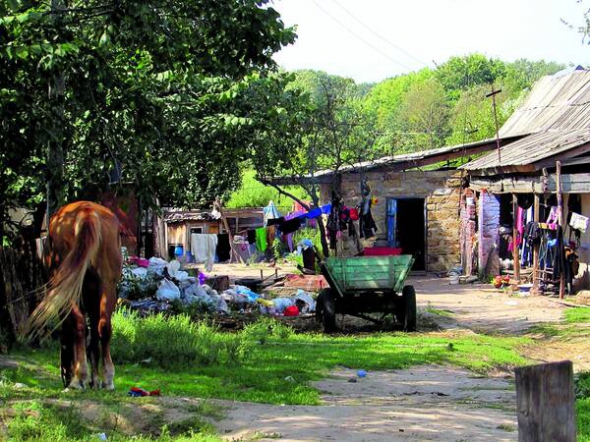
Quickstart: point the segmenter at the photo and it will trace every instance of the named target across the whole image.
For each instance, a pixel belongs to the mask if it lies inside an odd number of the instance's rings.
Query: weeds
[[[217,329],[203,322],[193,322],[189,316],[184,314],[167,316],[162,313],[145,318],[140,318],[137,313],[127,310],[119,310],[113,316],[113,329],[112,350],[116,363],[140,363],[146,361],[150,361],[155,365],[165,368],[180,367],[187,367],[195,365],[208,366],[215,364],[224,364],[241,365],[249,356],[252,343],[248,339],[248,333],[227,334],[219,333]]]

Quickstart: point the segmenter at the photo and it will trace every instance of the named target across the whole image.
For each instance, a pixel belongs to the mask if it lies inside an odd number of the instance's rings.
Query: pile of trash
[[[128,265],[124,266],[122,279],[119,285],[119,296],[125,304],[146,314],[172,310],[174,303],[186,306],[197,306],[201,311],[226,315],[232,313],[260,313],[268,315],[295,316],[315,312],[316,303],[310,294],[301,289],[292,297],[284,297],[268,299],[254,292],[250,288],[240,285],[230,285],[228,289],[220,293],[206,284],[207,276],[199,272],[198,276],[192,276],[181,268],[180,262],[176,260],[168,262],[160,258],[154,257],[148,260],[131,258]]]

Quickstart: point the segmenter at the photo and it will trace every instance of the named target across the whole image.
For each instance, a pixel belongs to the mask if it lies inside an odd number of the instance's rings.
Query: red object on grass
[[[393,256],[402,254],[402,248],[384,247],[366,247],[364,250],[364,256]]]
[[[299,309],[296,307],[298,306],[288,306],[290,307],[286,307],[283,314],[285,315],[283,316],[298,316],[299,314]]]

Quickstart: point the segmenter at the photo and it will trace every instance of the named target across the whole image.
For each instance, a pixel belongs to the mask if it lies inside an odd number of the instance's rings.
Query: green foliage
[[[310,385],[310,381],[322,379],[335,367],[371,370],[400,369],[420,364],[453,364],[482,373],[497,366],[508,367],[527,363],[518,353],[518,347],[531,343],[527,338],[490,337],[478,335],[411,335],[399,333],[385,333],[366,336],[332,337],[316,334],[294,334],[290,328],[278,324],[271,318],[265,318],[262,322],[248,326],[243,332],[243,339],[248,343],[247,356],[236,363],[224,363],[227,353],[218,364],[192,363],[184,367],[176,366],[168,360],[163,367],[153,358],[151,362],[141,362],[139,355],[128,358],[128,349],[119,342],[113,350],[117,372],[115,382],[118,387],[111,400],[121,401],[130,387],[139,386],[148,389],[160,388],[166,396],[181,396],[249,401],[267,403],[313,405],[319,403],[320,393]],[[50,351],[27,352],[22,356],[29,361],[34,361],[49,370],[47,374],[35,376],[39,385],[37,391],[44,395],[53,394],[61,390],[57,365],[57,348]],[[234,338],[235,333],[224,333],[214,329],[212,337],[204,337],[209,342],[217,343]],[[141,345],[145,347],[160,347],[158,335],[152,335]],[[287,376],[294,378],[295,382],[285,382]],[[168,357],[173,358],[171,350]]]
[[[582,323],[586,323],[586,324],[590,323],[590,307],[577,307],[575,308],[570,308],[565,311],[565,315],[566,323],[571,324]]]
[[[269,201],[273,201],[279,210],[279,211],[284,212],[290,211],[293,201],[281,194],[275,189],[269,186],[264,185],[255,179],[256,172],[253,170],[247,170],[243,175],[242,182],[240,188],[231,194],[231,196],[225,206],[229,208],[239,208],[262,207],[268,205]],[[285,186],[285,190],[301,200],[305,200],[309,197],[301,187],[293,186]]]
[[[284,112],[284,87],[286,76],[274,73],[273,53],[295,40],[293,29],[287,29],[268,0],[216,1],[197,0],[162,2],[127,0],[107,3],[93,1],[3,2],[0,8],[0,79],[0,145],[0,219],[5,220],[9,206],[33,206],[43,200],[47,183],[60,203],[74,199],[93,198],[109,187],[111,170],[122,165],[121,182],[132,184],[145,206],[154,203],[156,198],[174,205],[195,205],[225,195],[239,185],[241,163],[252,156]]]
[[[590,397],[585,399],[576,400],[577,435],[577,442],[590,442]]]
[[[191,318],[185,314],[166,316],[162,314],[140,318],[137,313],[126,310],[118,310],[113,316],[113,340],[112,344],[114,360],[118,363],[136,363],[144,361],[151,361],[161,367],[188,367],[196,364],[206,366],[217,364],[241,365],[249,355],[250,343],[245,335],[240,333],[231,335],[218,333],[216,329],[202,322],[193,322]]]
[[[577,399],[590,399],[590,372],[585,372],[581,372],[576,374],[575,379],[575,394]]]

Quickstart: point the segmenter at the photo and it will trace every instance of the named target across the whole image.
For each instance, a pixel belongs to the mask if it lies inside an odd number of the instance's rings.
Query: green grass
[[[585,323],[590,324],[590,307],[577,307],[575,308],[570,308],[565,311],[565,322],[568,324],[576,324]]]
[[[575,342],[590,339],[590,307],[575,307],[564,310],[564,322],[561,324],[543,324],[538,326],[533,329],[534,332],[543,334],[546,338],[551,338],[555,340],[559,340]],[[578,435],[577,440],[581,442],[590,442],[590,372],[582,372],[576,374],[575,383],[576,399],[577,431]]]
[[[119,315],[115,321],[113,349],[115,359],[119,361],[116,367],[116,392],[91,391],[63,393],[58,370],[58,350],[56,346],[38,350],[22,349],[12,356],[20,362],[18,369],[3,369],[4,386],[0,386],[0,400],[40,409],[32,415],[22,412],[10,420],[9,432],[20,436],[14,440],[84,440],[99,429],[89,424],[81,424],[79,416],[74,414],[77,402],[93,401],[105,408],[105,414],[151,400],[151,398],[128,398],[126,392],[135,386],[149,390],[160,389],[165,398],[182,397],[203,398],[206,404],[191,404],[186,410],[191,416],[164,427],[165,419],[157,415],[150,416],[151,428],[138,436],[164,440],[216,440],[209,422],[219,418],[222,412],[206,401],[211,398],[278,404],[316,405],[320,403],[320,395],[311,382],[325,378],[335,366],[371,371],[404,368],[420,364],[453,364],[481,373],[498,366],[507,367],[527,363],[518,353],[518,347],[529,344],[528,338],[493,337],[468,334],[423,334],[379,333],[362,336],[344,336],[332,337],[320,334],[295,334],[290,328],[269,319],[251,325],[237,333],[222,333],[205,324],[190,325],[181,319],[169,320],[164,317],[148,320]],[[214,347],[226,343],[222,350],[210,350],[217,356],[212,363],[205,348],[195,344],[195,339],[204,337]],[[241,343],[248,355],[228,357],[236,343]],[[109,440],[125,440],[125,435],[112,430],[112,421]],[[56,407],[52,401],[65,401],[75,404],[73,408]],[[17,389],[10,387],[15,381],[27,384],[31,388]],[[141,362],[152,348],[153,352],[150,362]],[[166,356],[169,361],[160,364]],[[289,375],[295,382],[286,380]]]

